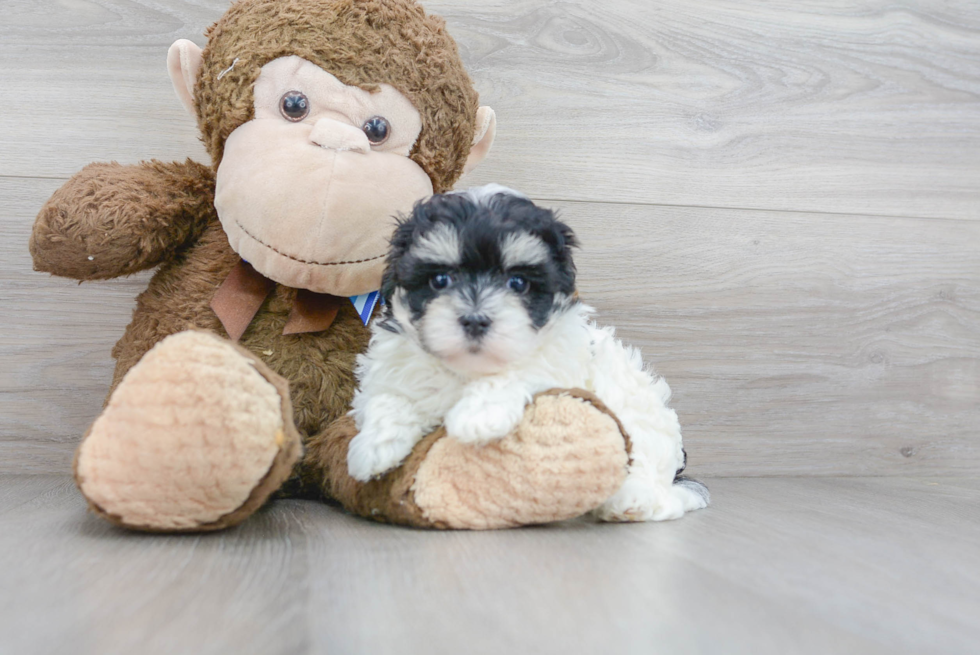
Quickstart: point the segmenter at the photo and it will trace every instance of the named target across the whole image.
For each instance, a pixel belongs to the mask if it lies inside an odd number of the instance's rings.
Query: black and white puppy
[[[670,395],[668,384],[645,369],[639,352],[617,341],[611,328],[599,328],[588,319],[593,310],[577,300],[572,250],[577,244],[573,231],[550,211],[537,206],[521,194],[496,184],[437,196],[416,205],[410,217],[401,221],[393,236],[382,285],[384,315],[372,324],[370,348],[358,358],[356,373],[360,384],[351,409],[360,433],[350,443],[347,466],[354,479],[367,480],[397,466],[423,436],[444,423],[449,436],[474,445],[502,438],[517,426],[534,394],[553,388],[584,388],[596,394],[618,417],[632,440],[632,460],[625,485],[596,512],[602,520],[668,520],[707,505],[708,495],[704,485],[679,476],[685,460],[677,414],[666,406]]]

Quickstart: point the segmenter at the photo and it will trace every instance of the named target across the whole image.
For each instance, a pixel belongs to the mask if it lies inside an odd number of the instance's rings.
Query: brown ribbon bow
[[[209,304],[232,340],[238,341],[244,333],[267,298],[276,287],[276,283],[262,275],[244,260],[240,260],[218,289]],[[323,331],[331,326],[345,298],[299,289],[283,331],[284,335]]]

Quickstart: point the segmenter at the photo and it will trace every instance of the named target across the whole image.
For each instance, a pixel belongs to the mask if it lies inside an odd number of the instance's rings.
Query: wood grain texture
[[[491,158],[471,181],[500,181],[542,198],[974,219],[979,217],[980,119],[980,5],[970,0],[935,3],[928,0],[800,1],[754,3],[617,0],[611,2],[527,0],[454,0],[425,3],[446,17],[484,101],[498,111],[498,141]],[[0,32],[0,79],[9,110],[0,114],[0,129],[6,148],[0,175],[65,177],[90,160],[203,157],[193,125],[174,98],[165,74],[165,48],[178,37],[202,41],[202,30],[226,8],[226,2],[160,2],[111,0],[59,3],[7,0]]]
[[[621,337],[643,348],[647,358],[672,386],[693,470],[711,475],[868,474],[975,472],[980,464],[980,283],[980,225],[975,222],[780,213],[573,203],[560,207],[585,244],[579,258],[582,296],[600,310],[599,322],[617,326]]]
[[[606,320],[643,349],[673,386],[695,472],[712,475],[919,474],[977,470],[980,411],[978,222],[872,217],[884,213],[975,219],[980,202],[980,104],[977,99],[980,12],[975,2],[781,2],[754,4],[615,1],[607,3],[493,0],[425,3],[446,17],[483,96],[500,115],[499,140],[487,164],[467,181],[501,180],[561,208],[586,242],[580,260],[582,290]],[[190,119],[173,96],[164,68],[166,47],[178,37],[200,38],[227,2],[99,0],[67,3],[7,2],[0,28],[0,141],[5,145],[0,167],[0,297],[9,309],[0,317],[0,471],[64,472],[76,441],[99,410],[112,368],[110,353],[148,276],[83,286],[33,273],[25,246],[34,214],[51,192],[64,178],[92,159],[205,158]],[[643,203],[739,206],[860,213],[841,214],[650,206]]]
[[[834,2],[787,0],[761,3],[645,1],[551,3],[491,2],[476,11],[449,3],[434,5],[451,16],[487,103],[501,106],[499,147],[509,158],[492,160],[480,173],[502,183],[512,183],[538,197],[682,205],[967,218],[978,218],[977,186],[980,153],[980,6],[973,2]]]
[[[685,433],[692,473],[708,475],[868,475],[965,473],[980,467],[980,264],[980,223],[968,221],[838,216],[561,202],[555,205],[585,243],[577,259],[582,297],[598,308],[600,322],[618,327],[620,336],[643,349],[648,360],[670,382]],[[0,383],[0,471],[66,471],[75,442],[98,413],[111,373],[110,351],[128,321],[136,294],[144,287],[148,276],[82,285],[32,272],[25,246],[34,211],[58,184],[55,180],[0,180],[0,198],[15,218],[0,225],[0,279],[9,311],[0,317],[0,353],[6,365]]]
[[[543,527],[487,533],[438,533],[380,526],[314,502],[279,501],[237,529],[212,535],[160,536],[125,533],[88,514],[67,476],[5,476],[0,485],[0,653],[132,653],[399,653],[701,653],[973,653],[980,633],[976,618],[980,610],[980,492],[975,481],[908,479],[711,479],[714,506],[678,521],[659,524],[603,525],[581,520]]]
[[[34,272],[27,245],[34,216],[48,196],[62,183],[56,180],[0,179],[0,204],[3,213],[0,222],[0,300],[6,308],[0,316],[0,443],[0,472],[67,472],[75,444],[99,412],[112,375],[111,348],[128,324],[137,294],[145,288],[149,274],[95,284],[84,284]]]

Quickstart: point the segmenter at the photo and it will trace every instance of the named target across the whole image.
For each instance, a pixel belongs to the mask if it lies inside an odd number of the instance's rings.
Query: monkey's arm
[[[35,222],[29,245],[36,270],[81,280],[105,279],[130,274],[152,267],[176,254],[179,249],[197,237],[214,215],[214,176],[210,168],[192,161],[165,163],[154,160],[136,165],[122,165],[115,163],[97,163],[86,166],[54,193],[41,210]]]

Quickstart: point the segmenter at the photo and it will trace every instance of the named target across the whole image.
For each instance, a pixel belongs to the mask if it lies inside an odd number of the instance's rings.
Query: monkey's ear
[[[464,165],[463,174],[468,173],[477,167],[485,158],[489,152],[495,136],[496,121],[494,112],[489,106],[480,106],[476,116],[476,131],[469,155]]]
[[[167,62],[169,75],[176,93],[182,104],[192,116],[197,116],[194,104],[194,89],[203,61],[201,48],[194,43],[186,39],[180,39],[172,44],[168,52]]]

